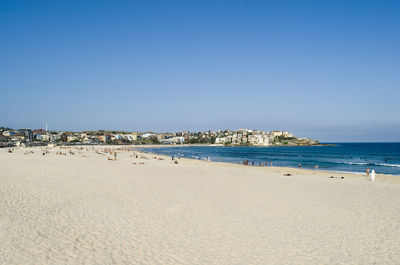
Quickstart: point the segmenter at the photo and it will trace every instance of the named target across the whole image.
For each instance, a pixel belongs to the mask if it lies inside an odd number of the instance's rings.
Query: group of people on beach
[[[249,160],[245,160],[243,161],[239,164],[248,165],[254,166],[256,165],[255,161],[252,161],[251,164]],[[268,162],[263,162],[263,164],[260,160],[258,163],[258,166],[268,166]],[[269,165],[272,166],[272,162],[270,162]]]
[[[255,163],[253,160],[250,164],[249,160],[242,160],[244,161],[239,164],[248,165],[254,166],[255,164]],[[259,166],[272,166],[272,162],[271,161],[268,165],[268,162],[266,162],[262,163],[261,160],[258,165]],[[318,169],[320,167],[317,165],[315,165],[314,169]],[[302,166],[302,164],[300,163],[298,163],[298,167],[301,168]]]
[[[255,166],[256,164],[255,160],[250,162],[249,160],[244,160],[239,164],[248,165]],[[263,162],[263,164],[261,161],[258,162],[258,166],[272,166],[272,162]],[[300,163],[298,163],[298,167],[301,168],[302,166],[302,164]],[[318,169],[319,167],[319,165],[315,165],[315,167],[313,168]]]
[[[103,155],[110,155],[114,158],[108,156],[108,160],[117,160],[117,150],[122,151],[127,151],[127,149],[119,148],[113,149],[115,148],[103,148],[101,149],[92,147],[92,149],[95,153]],[[248,166],[253,166],[266,167],[274,165],[272,162],[267,162],[243,160],[240,164]],[[67,147],[61,147],[60,145],[60,150],[55,153],[58,155],[62,155],[66,156],[68,152],[71,155],[75,155],[74,151]],[[365,170],[366,176],[370,178],[370,180],[375,181],[375,172],[373,168],[372,171],[369,167]],[[180,158],[179,154],[178,156],[170,156],[174,164],[178,164],[178,161]],[[51,152],[47,149],[42,150],[42,155],[46,155]],[[12,153],[15,151],[14,148],[8,148],[5,152]],[[74,149],[80,150],[84,150],[89,151],[87,147],[85,148],[82,147]],[[133,153],[132,157],[139,158],[138,153]],[[319,169],[319,165],[315,165],[313,169]],[[298,168],[302,168],[302,165],[299,161]],[[33,153],[33,151],[25,152],[27,154]],[[147,159],[143,156],[140,156],[141,159]],[[62,152],[62,149],[68,149],[64,152]],[[158,160],[165,160],[163,159],[158,157]],[[210,161],[209,157],[207,160]],[[157,159],[155,156],[154,159]]]
[[[366,169],[366,173],[367,177],[370,177],[370,180],[373,181],[375,180],[375,171],[373,168],[372,171],[369,167]]]

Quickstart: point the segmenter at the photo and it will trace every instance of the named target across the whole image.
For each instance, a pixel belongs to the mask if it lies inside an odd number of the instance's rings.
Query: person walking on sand
[[[298,163],[298,167],[301,168],[301,163]]]
[[[366,175],[369,176],[370,170],[369,166],[366,170]]]

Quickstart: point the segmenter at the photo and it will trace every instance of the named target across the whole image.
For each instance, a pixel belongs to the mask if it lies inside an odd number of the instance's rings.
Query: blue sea
[[[318,165],[320,170],[324,170],[344,172],[365,172],[366,168],[374,169],[378,174],[385,174],[400,175],[400,143],[331,143],[335,146],[318,146],[296,147],[228,147],[206,146],[198,146],[182,147],[176,146],[156,148],[143,148],[144,151],[159,154],[171,156],[179,156],[189,158],[238,163],[248,159],[250,164],[254,161],[255,166],[265,162],[272,162],[273,166],[296,167],[301,163],[302,168],[306,168],[311,169]]]

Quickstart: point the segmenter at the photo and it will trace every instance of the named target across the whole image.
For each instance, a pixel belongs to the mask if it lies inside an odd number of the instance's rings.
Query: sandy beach
[[[255,167],[186,159],[179,159],[176,165],[171,158],[132,151],[130,147],[111,147],[117,154],[117,160],[101,146],[93,147],[48,148],[48,153],[43,156],[44,148],[16,148],[11,154],[0,148],[0,264],[400,264],[400,177],[378,175],[374,183],[362,175],[272,167]]]

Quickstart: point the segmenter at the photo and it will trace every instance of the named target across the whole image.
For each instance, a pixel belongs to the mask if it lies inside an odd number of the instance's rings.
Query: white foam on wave
[[[336,173],[350,174],[365,175],[365,172],[359,172],[347,171],[333,170],[327,169],[323,169],[319,171],[335,172]],[[400,175],[396,174],[387,173],[377,172],[377,174],[385,175],[389,175],[398,176],[400,177]]]
[[[371,163],[357,162],[344,162],[344,164],[355,165],[367,165]]]
[[[400,164],[393,164],[379,163],[374,164],[380,166],[395,167],[400,167]]]
[[[346,171],[330,170],[322,170],[320,171],[325,171],[338,173],[351,174],[363,175],[366,173],[364,172],[360,172]]]
[[[393,164],[381,163],[377,163],[369,162],[371,163],[361,162],[344,162],[344,164],[353,165],[366,165],[377,166],[394,167],[400,167],[400,164]]]

